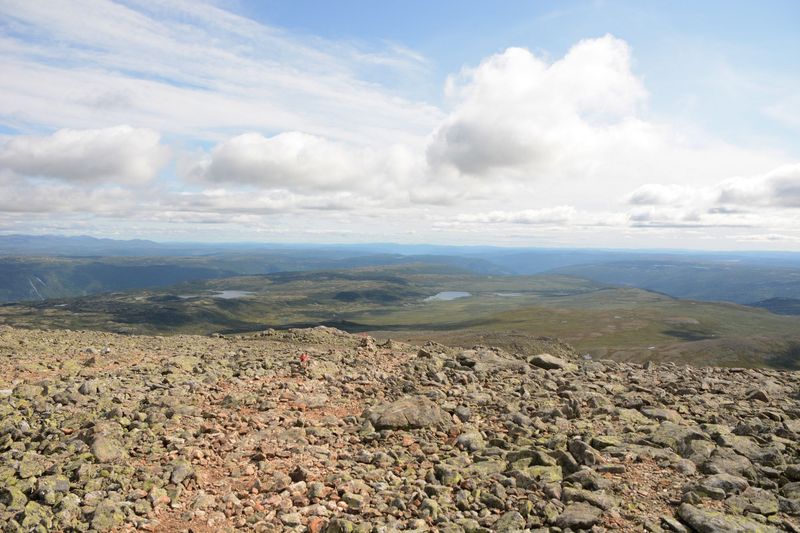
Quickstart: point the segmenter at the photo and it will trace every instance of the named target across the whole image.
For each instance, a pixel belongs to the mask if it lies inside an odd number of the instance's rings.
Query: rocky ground
[[[134,337],[93,332],[37,331],[0,328],[0,524],[4,531],[227,531],[231,530],[336,532],[429,531],[800,531],[800,375],[791,372],[628,364],[580,359],[565,345],[548,340],[527,353],[509,353],[490,348],[454,349],[431,343],[418,347],[320,328],[230,337]],[[299,361],[303,352],[310,356],[307,369]]]

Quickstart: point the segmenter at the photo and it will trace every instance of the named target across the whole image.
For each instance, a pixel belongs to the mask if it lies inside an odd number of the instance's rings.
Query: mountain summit
[[[86,530],[217,531],[605,531],[798,531],[800,518],[800,375],[791,372],[598,361],[580,357],[561,342],[543,340],[524,354],[480,346],[463,350],[430,342],[420,347],[319,327],[234,336],[130,336],[93,332],[24,330],[4,327],[0,334],[0,518],[7,531]]]

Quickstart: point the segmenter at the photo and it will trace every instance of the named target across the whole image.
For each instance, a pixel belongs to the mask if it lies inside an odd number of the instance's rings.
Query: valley
[[[17,327],[40,328],[87,329],[132,334],[188,334],[235,333],[326,325],[356,333],[369,332],[377,337],[417,341],[428,338],[466,347],[492,340],[491,344],[511,349],[524,338],[560,338],[588,357],[632,361],[670,361],[698,365],[799,368],[800,317],[774,314],[762,309],[730,303],[685,300],[637,288],[614,286],[571,276],[548,274],[529,276],[482,276],[444,265],[412,264],[399,266],[355,268],[327,271],[287,272],[186,282],[164,287],[0,306],[0,322]]]

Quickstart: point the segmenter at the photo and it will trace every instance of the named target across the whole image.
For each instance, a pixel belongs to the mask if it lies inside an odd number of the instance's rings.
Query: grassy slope
[[[586,354],[627,360],[665,359],[700,364],[791,367],[799,362],[796,346],[800,346],[800,317],[780,316],[758,309],[731,304],[680,300],[640,289],[607,287],[594,282],[563,276],[480,277],[429,266],[409,266],[394,268],[372,268],[333,272],[293,273],[243,277],[182,284],[168,289],[130,292],[35,304],[0,307],[0,322],[26,326],[80,328],[149,333],[201,333],[329,324],[353,331],[373,331],[379,335],[418,340],[430,338],[467,346],[491,338],[491,344],[519,343],[521,338],[542,336],[562,338]],[[441,291],[469,291],[474,296],[450,301],[425,302],[423,298]],[[253,296],[235,300],[212,299],[213,291],[233,289],[253,291]],[[188,299],[179,299],[177,295],[199,295]],[[496,293],[519,293],[510,298]]]
[[[800,298],[800,269],[796,268],[714,261],[700,262],[679,261],[673,260],[654,260],[622,261],[601,264],[578,265],[560,268],[554,272],[616,285],[631,286],[665,293],[676,297],[712,301],[729,301],[748,304],[776,297],[787,297]]]
[[[782,317],[760,310],[738,305],[675,300],[636,289],[619,289],[582,296],[569,297],[543,302],[536,306],[489,314],[478,323],[446,332],[430,331],[404,336],[416,340],[426,337],[432,337],[447,343],[469,345],[477,341],[488,332],[505,332],[561,338],[580,351],[597,357],[621,360],[668,360],[701,365],[708,364],[731,366],[762,366],[796,367],[799,359],[785,355],[793,350],[800,338],[800,321],[795,317]],[[396,317],[380,317],[385,321]]]

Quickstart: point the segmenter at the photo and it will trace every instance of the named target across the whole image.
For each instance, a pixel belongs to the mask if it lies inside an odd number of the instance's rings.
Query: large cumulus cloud
[[[484,176],[496,173],[544,172],[556,165],[571,153],[597,141],[599,136],[612,137],[637,125],[626,123],[647,96],[641,81],[632,73],[630,51],[625,42],[608,35],[601,38],[578,42],[562,59],[550,64],[526,49],[510,48],[485,60],[477,67],[464,69],[458,76],[449,78],[447,92],[454,105],[451,113],[433,134],[426,158],[434,170],[452,169],[462,174]]]

